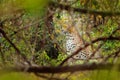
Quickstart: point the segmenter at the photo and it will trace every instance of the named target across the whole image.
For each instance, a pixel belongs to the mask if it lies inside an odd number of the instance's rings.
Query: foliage
[[[11,72],[7,73],[9,72],[3,73],[3,71],[1,76],[0,74],[0,79],[3,80],[19,80],[23,79],[24,80],[29,80],[27,79],[32,80],[37,80],[37,77],[35,75],[26,73],[16,72]],[[28,78],[28,76],[29,76],[29,77]]]
[[[69,80],[101,80],[101,78],[104,80],[111,80],[115,79],[115,80],[119,79],[119,74],[120,74],[118,69],[120,48],[120,29],[119,24],[120,8],[120,4],[119,0],[114,1],[114,0],[108,1],[110,0],[54,0],[0,0],[0,75],[0,80],[6,80],[10,79],[14,80],[23,78],[23,80],[27,80],[28,79],[33,80],[42,79],[42,77],[46,79],[58,78],[63,79],[62,77]],[[92,64],[90,63],[96,62],[96,64],[103,63],[111,63],[115,65],[111,68],[113,69],[100,70],[98,69],[93,71],[93,70],[89,71],[77,72],[63,74],[56,74],[50,73],[53,75],[52,76],[48,74],[44,76],[41,77],[36,74],[37,76],[34,75],[35,72],[29,73],[25,73],[10,71],[6,67],[6,71],[2,70],[5,66],[12,67],[10,66],[18,67],[18,68],[24,65],[25,69],[24,71],[28,72],[27,71],[29,63],[33,66],[36,65],[41,67],[48,66],[52,68],[67,65],[72,66],[67,62],[71,59],[73,61],[72,65],[78,64],[82,65],[83,63],[87,63]],[[65,54],[67,53],[65,48],[66,42],[67,36],[66,38],[66,33],[73,33],[74,31],[74,27],[85,44],[82,48],[81,48],[77,50],[82,50],[87,49],[85,48],[89,46],[92,47],[93,55],[99,53],[100,55],[100,60],[95,59],[95,61],[90,61],[92,60],[91,56],[89,59],[80,61],[79,59],[74,59],[74,55],[73,56]],[[63,63],[65,65],[59,65]],[[72,54],[77,54],[78,53],[74,53]],[[26,76],[30,76],[31,77],[26,77]]]

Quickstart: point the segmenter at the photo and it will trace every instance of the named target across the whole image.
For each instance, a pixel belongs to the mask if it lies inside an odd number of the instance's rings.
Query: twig
[[[120,49],[117,50],[117,51],[109,55],[103,59],[103,62],[105,62],[114,55],[114,57],[115,59],[118,55],[120,51]]]

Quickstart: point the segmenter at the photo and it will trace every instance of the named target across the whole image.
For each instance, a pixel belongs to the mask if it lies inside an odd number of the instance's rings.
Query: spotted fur
[[[75,30],[73,30],[73,32],[69,32],[69,31],[64,34],[66,35],[66,44],[65,47],[66,47],[66,51],[68,55],[70,55],[73,53],[78,49],[83,46],[83,42],[82,39],[80,39],[79,34]],[[78,60],[81,59],[84,60],[88,58],[89,55],[89,52],[87,50],[83,50],[79,52],[77,55],[73,56],[74,59],[78,59]],[[74,29],[74,28],[73,28]]]

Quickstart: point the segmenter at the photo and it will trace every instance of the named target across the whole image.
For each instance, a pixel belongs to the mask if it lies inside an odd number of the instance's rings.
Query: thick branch
[[[71,72],[82,71],[91,70],[95,70],[100,69],[98,70],[103,69],[101,70],[106,69],[107,69],[107,70],[112,68],[114,65],[115,64],[101,64],[103,63],[98,64],[92,63],[94,64],[85,64],[70,66],[65,66],[51,67],[45,67],[47,66],[43,67],[37,66],[39,67],[32,66],[27,69],[27,72],[41,73],[62,73]],[[24,71],[25,69],[25,67],[21,67],[23,68],[19,69],[20,71]],[[120,67],[120,65],[117,66]],[[18,71],[18,69],[16,70]]]
[[[118,16],[116,15],[120,16],[120,12],[106,11],[100,11],[87,9],[77,8],[69,6],[71,5],[66,5],[54,2],[52,2],[49,4],[55,7],[55,8],[59,8],[65,10],[69,10],[67,11],[72,10],[73,10],[73,11],[82,13],[87,14],[87,13],[96,15],[109,16]]]

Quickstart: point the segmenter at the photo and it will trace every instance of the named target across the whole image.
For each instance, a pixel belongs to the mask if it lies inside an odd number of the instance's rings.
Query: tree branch
[[[51,67],[43,66],[45,67],[39,66],[30,66],[27,70],[27,72],[42,73],[61,73],[72,72],[81,71],[85,71],[88,70],[86,71],[91,70],[99,70],[97,69],[102,70],[109,70],[110,69],[115,65],[113,64],[108,63],[108,64],[101,63],[97,64],[93,63],[91,64],[85,64],[77,65],[69,66],[65,66]],[[14,70],[18,71],[23,71],[25,70],[25,67],[21,67],[20,69],[19,67],[19,70],[17,68]],[[120,64],[117,66],[120,67]]]
[[[54,8],[58,8],[69,11],[69,10],[73,10],[73,11],[82,13],[87,14],[87,13],[97,15],[101,15],[105,17],[106,16],[120,16],[120,12],[106,11],[99,11],[95,10],[85,9],[79,8],[71,7],[71,5],[66,5],[55,2],[51,2],[50,5],[56,7]]]
[[[0,27],[0,32],[3,36],[11,45],[16,51],[18,56],[21,56],[23,59],[24,60],[29,64],[30,64],[25,55],[21,54],[21,52],[15,44],[9,39],[4,31],[4,29],[3,31]]]
[[[92,43],[87,43],[84,45],[85,46],[80,48],[74,52],[69,56],[65,59],[63,61],[59,66],[61,66],[69,59],[80,52],[80,51],[93,44],[94,43],[98,42],[99,41],[114,40],[116,40],[120,41],[120,37],[114,37],[110,36],[108,37],[104,37],[98,38],[92,41],[90,42]]]

